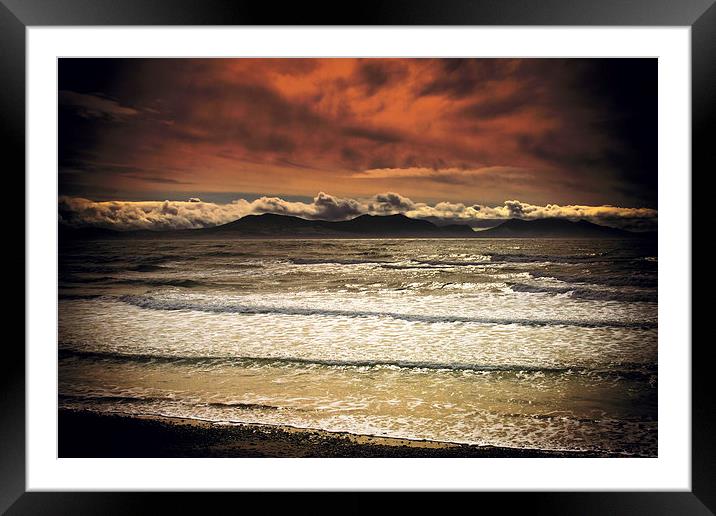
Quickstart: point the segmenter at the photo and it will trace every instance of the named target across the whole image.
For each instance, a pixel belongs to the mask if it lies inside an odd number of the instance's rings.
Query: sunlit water
[[[198,418],[211,421],[280,424],[357,433],[515,447],[603,451],[643,455],[657,454],[657,262],[655,246],[640,241],[415,239],[399,240],[107,241],[65,245],[60,250],[59,352],[59,406],[113,412]]]

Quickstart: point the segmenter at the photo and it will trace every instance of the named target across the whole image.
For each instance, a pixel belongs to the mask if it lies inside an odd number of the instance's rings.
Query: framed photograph
[[[25,2],[2,0],[3,138],[23,175],[26,207],[25,349],[15,346],[4,368],[1,508],[9,513],[127,511],[142,497],[167,503],[166,491],[419,491],[524,492],[516,502],[543,512],[710,514],[716,504],[713,488],[712,390],[706,382],[707,350],[691,338],[692,168],[714,167],[707,131],[712,126],[716,11],[711,2],[635,2],[608,6],[577,2],[541,4],[456,2],[441,8],[427,2],[382,4],[340,20],[315,7],[281,11],[217,2],[198,7],[183,3]]]

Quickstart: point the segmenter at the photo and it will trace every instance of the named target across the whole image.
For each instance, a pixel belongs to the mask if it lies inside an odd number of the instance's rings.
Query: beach
[[[61,456],[462,457],[660,457],[660,401],[672,391],[659,381],[663,343],[672,352],[684,344],[660,334],[659,250],[657,176],[657,71],[654,59],[330,59],[62,59],[58,65],[57,221],[46,238],[57,242],[56,338],[46,339],[44,353],[55,358]]]
[[[446,239],[360,239],[352,240],[132,241],[130,245],[115,241],[68,243],[61,252],[59,284],[58,408],[125,417],[112,419],[87,418],[88,424],[60,424],[61,456],[117,454],[103,441],[93,451],[71,451],[62,443],[86,434],[85,426],[103,425],[103,432],[127,443],[119,455],[140,454],[136,442],[156,442],[145,451],[156,456],[224,456],[420,456],[483,456],[504,449],[509,456],[522,456],[520,450],[569,451],[580,456],[657,456],[657,262],[653,243],[631,240]],[[464,447],[415,448],[414,442],[461,443]],[[399,441],[357,441],[349,435],[374,435]],[[205,426],[176,425],[176,421],[206,421]],[[289,428],[307,428],[317,433],[298,435]],[[147,427],[163,428],[147,440]],[[89,446],[90,439],[77,439],[77,447]],[[179,449],[164,449],[176,439]]]
[[[411,458],[492,458],[521,457],[525,458],[618,457],[618,454],[481,446],[423,440],[403,439],[295,428],[296,427],[249,424],[221,424],[184,418],[106,414],[83,411],[60,409],[58,413],[59,421],[59,457],[181,457],[248,458],[252,457],[337,458]]]

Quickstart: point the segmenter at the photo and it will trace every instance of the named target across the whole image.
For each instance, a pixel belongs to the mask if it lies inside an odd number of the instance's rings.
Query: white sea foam
[[[650,455],[656,454],[657,316],[655,251],[633,243],[557,241],[366,240],[360,241],[296,241],[176,242],[100,243],[71,250],[60,257],[60,406],[200,418],[214,421],[267,423],[392,436],[523,447],[608,450]]]

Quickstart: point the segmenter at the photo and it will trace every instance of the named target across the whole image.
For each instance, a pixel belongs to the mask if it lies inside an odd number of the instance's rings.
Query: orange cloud
[[[619,156],[631,148],[617,131],[608,130],[615,114],[590,80],[594,66],[589,60],[535,59],[153,59],[117,61],[114,82],[100,95],[70,89],[83,79],[63,71],[68,66],[60,62],[61,106],[60,192],[82,196],[134,195],[142,191],[191,192],[229,191],[307,196],[318,190],[330,190],[344,196],[359,196],[386,189],[398,190],[419,200],[489,202],[518,197],[537,203],[635,203],[650,195],[639,160],[625,161]],[[122,167],[101,167],[95,163],[115,163]]]

